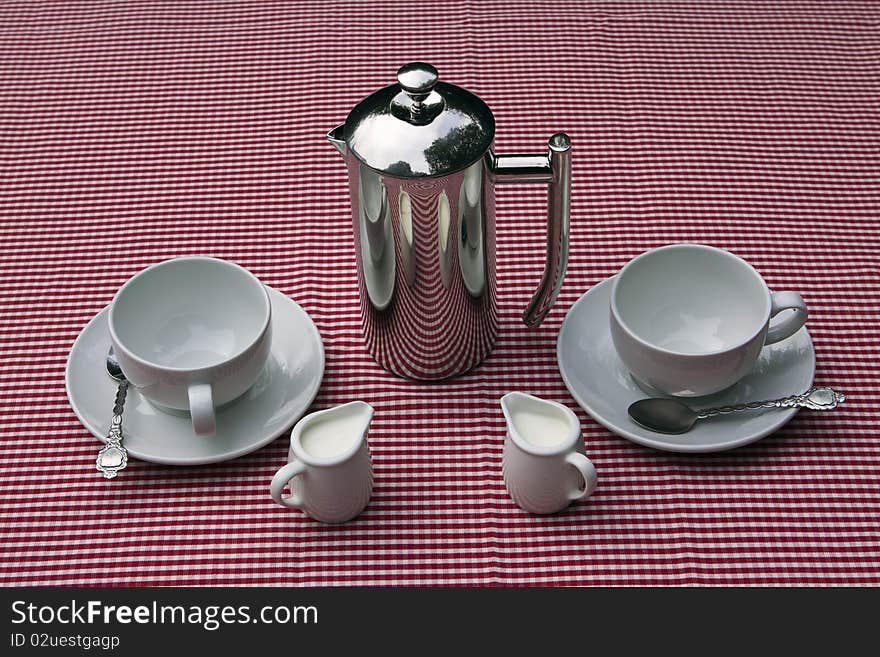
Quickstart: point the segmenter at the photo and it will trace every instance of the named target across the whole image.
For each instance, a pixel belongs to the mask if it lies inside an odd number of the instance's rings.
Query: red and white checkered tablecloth
[[[166,3],[123,0],[78,3],[19,1],[0,4],[0,491],[0,583],[7,585],[709,585],[880,584],[880,9],[876,3],[449,2],[375,1]],[[361,518],[342,526],[323,526],[271,502],[267,484],[288,453],[287,436],[248,456],[211,467],[172,467],[133,461],[117,480],[105,481],[93,468],[98,442],[79,423],[66,401],[63,370],[74,338],[128,277],[151,263],[183,254],[204,254],[235,260],[306,308],[323,334],[327,357],[325,380],[312,410],[360,398],[377,408],[370,435],[376,475],[374,498]],[[491,357],[470,375],[438,385],[401,380],[379,369],[363,349],[346,171],[324,137],[364,95],[393,82],[397,67],[414,59],[434,63],[443,78],[479,94],[496,113],[499,152],[540,152],[552,132],[566,130],[574,142],[571,260],[565,286],[546,324],[532,332],[519,319],[543,267],[545,189],[504,186],[498,200],[499,341]],[[817,382],[843,389],[850,399],[831,415],[804,413],[764,441],[727,453],[691,457],[648,450],[611,434],[578,409],[559,377],[555,339],[565,312],[580,295],[645,249],[676,241],[697,241],[729,249],[751,261],[773,287],[803,292],[817,354]],[[500,477],[504,425],[498,398],[513,389],[560,401],[577,410],[600,483],[594,497],[558,515],[537,518],[515,507]]]

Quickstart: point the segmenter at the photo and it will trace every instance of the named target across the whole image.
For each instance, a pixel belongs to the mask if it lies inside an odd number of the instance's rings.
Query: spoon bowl
[[[125,380],[125,377],[117,360],[112,345],[109,349],[105,362],[108,373],[111,377],[118,382]]]
[[[689,432],[699,418],[698,414],[692,409],[683,403],[673,399],[661,398],[650,398],[640,400],[630,405],[628,412],[631,418],[638,424],[650,430],[668,434],[680,434]]]

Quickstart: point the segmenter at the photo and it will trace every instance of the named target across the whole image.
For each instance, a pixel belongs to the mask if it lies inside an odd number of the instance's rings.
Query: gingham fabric
[[[880,10],[875,3],[448,2],[373,1],[164,3],[117,0],[105,2],[4,2],[0,7],[0,299],[0,432],[0,582],[11,585],[861,585],[880,583],[880,314]],[[189,253],[233,259],[306,308],[322,333],[327,355],[325,379],[311,411],[362,398],[377,409],[369,436],[377,479],[372,501],[361,518],[341,526],[323,526],[271,502],[267,484],[288,453],[287,435],[248,456],[209,467],[170,467],[134,460],[115,481],[103,480],[93,466],[99,442],[81,426],[65,399],[64,368],[74,338],[128,277],[151,263]],[[324,137],[366,94],[392,83],[398,66],[416,60],[432,62],[443,78],[477,93],[496,113],[498,152],[542,152],[551,133],[564,129],[573,139],[572,245],[568,274],[556,307],[539,330],[528,330],[519,319],[543,268],[545,188],[515,186],[499,189],[497,206],[500,333],[494,353],[476,371],[453,381],[420,385],[381,371],[364,350],[345,167]],[[817,352],[816,381],[846,391],[846,405],[829,414],[803,412],[776,434],[730,453],[690,456],[651,451],[611,434],[576,407],[558,373],[554,345],[564,314],[578,297],[646,248],[691,240],[729,249],[753,263],[773,288],[802,291],[812,311],[808,324]],[[593,498],[557,515],[536,518],[515,507],[500,477],[504,424],[498,398],[513,389],[560,401],[577,411],[600,484]]]

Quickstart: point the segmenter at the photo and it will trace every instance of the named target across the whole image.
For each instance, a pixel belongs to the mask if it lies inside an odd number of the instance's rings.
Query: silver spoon
[[[698,410],[694,410],[677,399],[659,398],[644,399],[631,404],[628,409],[629,416],[641,426],[653,431],[670,434],[680,434],[689,431],[698,420],[709,418],[717,415],[763,408],[792,408],[799,407],[814,410],[831,410],[845,400],[845,395],[826,387],[817,387],[800,394],[778,399],[746,403]]]
[[[127,451],[122,445],[122,414],[129,383],[122,372],[111,345],[106,358],[106,369],[110,376],[119,383],[116,394],[111,422],[105,446],[99,451],[96,461],[97,470],[103,473],[105,478],[110,479],[115,478],[119,471],[125,469],[128,458]]]

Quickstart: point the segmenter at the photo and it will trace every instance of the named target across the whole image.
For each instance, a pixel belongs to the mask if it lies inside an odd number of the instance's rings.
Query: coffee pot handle
[[[545,155],[492,155],[491,162],[496,184],[519,183],[548,183],[547,258],[541,281],[523,315],[523,321],[531,328],[539,326],[547,315],[560,291],[567,265],[569,247],[571,164],[570,139],[565,133],[558,133],[549,138],[549,152]]]

